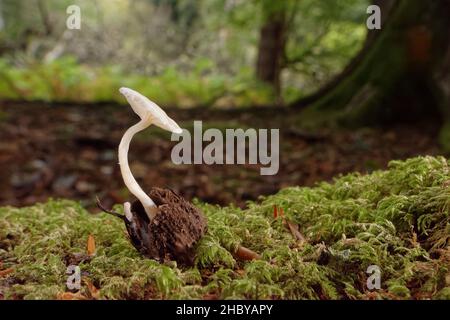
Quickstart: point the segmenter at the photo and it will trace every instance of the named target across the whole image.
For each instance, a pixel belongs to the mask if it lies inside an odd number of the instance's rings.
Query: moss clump
[[[88,235],[93,234],[97,244],[96,256],[79,262],[84,281],[80,292],[90,298],[89,283],[100,289],[94,297],[102,299],[192,298],[319,299],[428,299],[448,299],[450,287],[450,162],[442,157],[420,157],[407,160],[391,162],[387,171],[378,171],[368,175],[351,174],[337,178],[333,183],[322,183],[313,188],[287,188],[275,195],[264,198],[261,203],[249,203],[248,209],[243,210],[233,207],[221,207],[197,203],[208,218],[209,231],[198,246],[195,268],[180,268],[173,262],[163,264],[141,257],[128,241],[122,222],[105,214],[91,215],[75,202],[59,200],[20,209],[8,207],[0,208],[0,259],[3,268],[13,268],[13,272],[0,277],[0,297],[32,299],[53,298],[66,290],[66,268],[74,258],[84,254]],[[273,219],[273,209],[275,205],[283,208],[287,220],[298,224],[300,232],[307,238],[306,244],[297,242],[283,223],[282,218]],[[381,272],[381,289],[369,290],[366,285],[369,275],[365,272],[370,265],[377,265]],[[261,260],[239,261],[232,255],[240,244],[261,254]]]

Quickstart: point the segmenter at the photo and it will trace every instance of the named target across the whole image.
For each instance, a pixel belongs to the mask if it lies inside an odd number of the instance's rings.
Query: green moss
[[[441,145],[443,150],[447,153],[450,153],[450,121],[447,121],[442,127],[440,130],[439,137],[439,141]]]
[[[283,189],[278,194],[261,199],[260,203],[250,203],[245,211],[235,207],[221,207],[195,202],[208,218],[208,232],[198,245],[196,264],[193,268],[179,267],[173,261],[163,264],[141,257],[128,241],[122,222],[105,214],[91,215],[76,202],[65,200],[55,200],[25,208],[0,207],[0,259],[3,263],[2,268],[13,268],[13,273],[0,278],[0,292],[5,298],[34,299],[53,298],[66,290],[66,269],[72,258],[85,254],[87,237],[91,233],[96,241],[96,256],[79,263],[84,278],[99,288],[99,299],[121,299],[178,298],[199,299],[209,296],[225,299],[333,299],[448,298],[450,247],[450,172],[449,161],[441,157],[420,157],[403,161],[391,161],[388,171],[377,171],[369,175],[352,174],[336,178],[333,183],[320,183],[315,188],[297,187]],[[298,224],[300,232],[307,238],[307,243],[299,245],[280,219],[273,219],[273,205],[284,208],[285,218]],[[378,265],[381,271],[381,289],[370,291],[365,284],[369,275],[365,272],[370,265]],[[232,255],[240,244],[261,254],[261,259],[247,262],[239,260]],[[81,293],[90,296],[84,280]]]

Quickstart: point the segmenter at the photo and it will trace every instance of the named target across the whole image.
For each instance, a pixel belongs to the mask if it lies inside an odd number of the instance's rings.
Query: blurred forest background
[[[280,1],[253,0],[0,0],[0,204],[26,205],[52,197],[66,197],[82,200],[85,205],[92,206],[96,194],[108,205],[123,202],[130,197],[123,185],[117,164],[116,149],[122,134],[136,119],[117,90],[122,86],[133,88],[159,104],[184,127],[191,128],[193,120],[205,120],[204,128],[281,128],[280,171],[276,176],[260,176],[258,165],[235,166],[173,165],[170,161],[170,136],[157,130],[141,133],[132,144],[130,157],[133,172],[145,188],[156,185],[169,187],[189,198],[196,197],[212,203],[244,205],[246,201],[291,185],[310,185],[350,171],[368,172],[385,167],[388,161],[420,154],[446,153],[450,148],[450,127],[447,123],[449,87],[449,1],[443,0],[429,2],[417,0],[286,0]],[[72,3],[81,7],[81,30],[70,30],[66,27],[67,9]],[[381,8],[382,30],[367,30],[368,8],[373,3]]]
[[[321,1],[305,0],[266,1],[250,0],[118,0],[108,1],[36,0],[2,0],[1,5],[0,28],[2,77],[4,81],[0,89],[2,98],[54,101],[78,101],[82,102],[121,101],[116,89],[123,85],[135,88],[160,104],[183,107],[202,106],[248,106],[287,103],[318,88],[343,68],[348,61],[361,47],[365,37],[368,0]],[[66,29],[66,8],[72,4],[81,6],[82,30]]]

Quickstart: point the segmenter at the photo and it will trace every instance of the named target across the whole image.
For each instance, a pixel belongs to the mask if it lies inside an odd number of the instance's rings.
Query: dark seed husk
[[[158,211],[154,219],[150,221],[141,203],[138,201],[133,202],[131,207],[132,217],[131,223],[125,220],[127,229],[132,243],[144,256],[161,261],[168,260],[174,260],[181,264],[188,265],[193,265],[195,258],[195,247],[197,243],[205,233],[207,228],[207,224],[206,219],[200,211],[189,202],[179,195],[169,189],[156,188],[152,188],[149,195],[152,200],[156,203]]]

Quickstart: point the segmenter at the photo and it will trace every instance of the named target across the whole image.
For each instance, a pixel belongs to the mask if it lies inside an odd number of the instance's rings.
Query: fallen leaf
[[[79,292],[74,293],[70,292],[62,292],[64,293],[59,293],[57,296],[57,300],[87,300],[87,297],[84,296]]]
[[[95,244],[95,240],[94,236],[90,234],[88,237],[87,244],[87,252],[89,256],[91,256],[95,255],[96,248]]]
[[[83,279],[86,284],[90,294],[92,298],[97,299],[99,299],[100,295],[99,293],[99,289],[95,287],[93,283],[88,279]]]
[[[239,246],[235,254],[236,257],[242,260],[248,261],[251,260],[260,259],[260,255],[253,251],[245,247],[241,246]]]
[[[277,207],[275,204],[273,207],[273,215],[274,219],[276,219],[278,215],[278,212]]]
[[[0,277],[1,277],[5,276],[13,272],[14,270],[12,268],[8,268],[4,270],[0,270]]]

